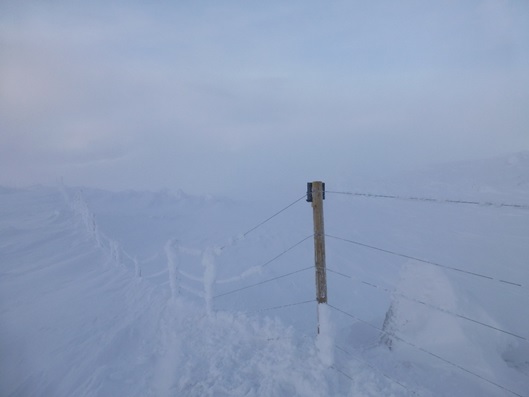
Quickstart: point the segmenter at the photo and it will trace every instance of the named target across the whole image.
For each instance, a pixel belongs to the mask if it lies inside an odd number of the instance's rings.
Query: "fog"
[[[344,181],[442,162],[489,157],[529,149],[529,2],[492,0],[456,2],[390,1],[301,1],[151,2],[119,1],[67,2],[53,1],[3,2],[0,6],[0,185],[20,186],[39,183],[52,184],[61,178],[67,183],[114,189],[181,189],[190,193],[243,197],[300,191],[307,180]]]

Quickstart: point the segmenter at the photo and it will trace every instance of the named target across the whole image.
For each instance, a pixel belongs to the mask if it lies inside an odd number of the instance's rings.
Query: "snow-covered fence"
[[[141,267],[137,258],[131,255],[123,248],[119,242],[108,237],[100,231],[95,215],[90,209],[84,197],[82,190],[76,191],[72,198],[65,186],[61,185],[60,188],[62,195],[75,217],[86,231],[97,247],[103,251],[114,265],[120,265],[133,269],[136,276],[141,279]]]
[[[319,319],[321,333],[316,337],[315,344],[321,363],[346,375],[345,371],[335,362],[335,349],[350,355],[352,348],[337,346],[337,331],[335,315],[344,316],[356,323],[361,323],[374,329],[379,335],[378,346],[387,346],[392,350],[398,345],[405,345],[458,370],[473,376],[510,394],[519,396],[523,395],[497,381],[486,372],[474,370],[471,365],[447,358],[432,349],[427,339],[420,339],[413,332],[409,332],[411,322],[424,324],[428,327],[441,327],[448,330],[446,339],[436,341],[440,344],[449,344],[454,340],[463,340],[463,333],[454,320],[448,327],[446,321],[432,321],[431,311],[435,311],[501,334],[527,344],[529,340],[528,336],[520,332],[514,332],[496,323],[484,315],[474,317],[460,313],[457,302],[448,300],[447,295],[453,297],[457,294],[450,289],[454,286],[438,284],[443,280],[444,272],[451,272],[526,292],[527,288],[523,280],[511,280],[489,274],[485,271],[477,272],[404,253],[394,248],[389,249],[344,235],[324,234],[327,238],[341,244],[358,247],[406,260],[409,268],[414,269],[419,262],[432,272],[410,271],[407,280],[417,277],[416,283],[429,282],[428,297],[411,296],[408,290],[409,284],[400,283],[398,288],[389,288],[384,284],[341,269],[327,269],[335,276],[382,291],[392,297],[392,302],[387,311],[384,323],[380,325],[374,324],[363,316],[334,302],[324,307]],[[262,264],[260,260],[240,272],[219,278],[218,259],[231,247],[244,241],[246,236],[296,203],[300,198],[262,222],[219,247],[211,245],[205,248],[195,249],[186,247],[174,239],[169,240],[164,248],[167,259],[167,271],[173,300],[183,291],[190,292],[204,301],[205,312],[210,316],[214,311],[215,304],[227,297],[264,285],[270,285],[281,279],[296,279],[313,269],[313,265],[270,275],[264,269],[314,236],[308,235]],[[104,236],[99,229],[94,215],[89,209],[80,191],[70,203],[73,211],[97,246],[106,251],[113,263],[131,262],[137,276],[141,276],[141,271],[138,260],[127,254],[118,243]],[[358,197],[395,199],[422,202],[474,205],[478,204],[488,207],[516,209],[526,209],[526,206],[503,203],[499,205],[469,201],[424,199],[414,197],[404,198],[395,196],[355,193],[349,195]],[[261,308],[255,311],[281,310],[290,307],[314,303],[317,299],[312,299]],[[196,258],[198,274],[192,274],[195,270],[188,272],[182,266],[184,256]],[[407,301],[420,305],[424,309],[411,320],[405,318],[410,312]],[[408,384],[382,372],[389,379],[414,394]],[[200,283],[200,288],[190,288],[185,279]],[[431,303],[431,298],[441,298],[442,304]],[[250,284],[239,284],[249,278],[256,280]],[[230,285],[236,286],[230,290],[219,288]],[[343,192],[326,192],[330,194],[350,194]],[[334,290],[330,289],[329,294],[332,300]],[[436,290],[431,284],[441,286]],[[402,334],[408,332],[407,338]]]

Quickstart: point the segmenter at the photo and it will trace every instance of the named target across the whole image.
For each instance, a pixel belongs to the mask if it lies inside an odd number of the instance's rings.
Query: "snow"
[[[331,367],[334,362],[334,331],[331,316],[331,309],[324,303],[318,305],[318,333],[315,344],[317,349],[319,359],[324,366]]]
[[[518,208],[430,203],[327,194],[325,202],[326,228],[329,234],[407,255],[408,259],[335,239],[327,238],[328,305],[315,303],[312,241],[306,238],[312,231],[312,208],[303,200],[250,233],[244,233],[290,202],[250,203],[227,199],[192,197],[180,192],[112,192],[86,188],[37,186],[28,188],[0,188],[0,395],[13,396],[396,396],[529,396],[529,267],[529,209]],[[481,162],[444,165],[378,184],[359,180],[327,190],[358,191],[529,204],[529,155],[523,153]],[[414,260],[410,256],[446,266],[441,267]]]

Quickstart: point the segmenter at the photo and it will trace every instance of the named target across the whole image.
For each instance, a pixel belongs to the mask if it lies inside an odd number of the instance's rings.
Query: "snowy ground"
[[[364,197],[329,192],[362,192],[529,205],[529,156],[523,153],[500,159],[439,167],[388,182],[360,181],[328,185],[325,203],[329,304],[320,311],[321,334],[316,337],[311,206],[302,199],[255,230],[250,229],[304,194],[304,182],[288,199],[276,198],[266,203],[244,203],[229,199],[191,197],[181,192],[115,192],[67,187],[0,188],[0,395],[12,396],[529,396],[529,265],[529,208],[523,208]]]

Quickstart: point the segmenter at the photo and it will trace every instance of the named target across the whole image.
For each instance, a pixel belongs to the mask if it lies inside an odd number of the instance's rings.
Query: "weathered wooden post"
[[[320,304],[327,303],[326,263],[325,258],[325,237],[324,226],[323,201],[325,198],[325,184],[320,181],[316,181],[307,184],[307,202],[312,202],[314,229],[314,246],[315,262],[316,284],[316,298],[318,305],[318,325],[317,332],[320,333]]]

